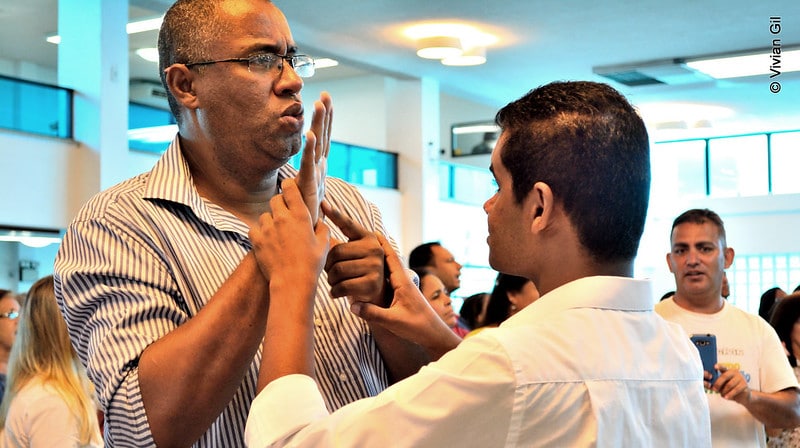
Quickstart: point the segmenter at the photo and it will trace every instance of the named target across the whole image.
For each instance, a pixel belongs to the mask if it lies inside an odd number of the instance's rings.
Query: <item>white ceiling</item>
[[[338,68],[321,70],[310,82],[323,83],[329,78],[374,72],[414,78],[425,77],[438,79],[443,93],[460,96],[498,108],[539,85],[555,80],[605,80],[624,92],[634,104],[644,107],[655,102],[699,103],[730,108],[733,112],[729,118],[711,118],[711,128],[660,135],[664,138],[715,135],[776,130],[800,129],[800,74],[785,73],[772,80],[765,76],[732,81],[709,81],[678,86],[625,87],[594,74],[592,67],[629,64],[749,50],[771,48],[773,38],[781,38],[782,49],[800,45],[800,0],[755,1],[751,0],[621,0],[602,2],[591,0],[508,0],[500,3],[480,0],[274,0],[287,16],[298,45],[312,56],[330,56],[345,62]],[[26,60],[55,69],[57,47],[44,41],[44,36],[57,30],[57,0],[0,0],[0,59]],[[403,25],[436,19],[469,23],[497,35],[501,41],[488,49],[488,63],[478,67],[449,67],[416,57],[414,43],[401,34]],[[130,18],[147,18],[162,14],[171,0],[130,0]],[[157,79],[156,67],[132,55],[130,69],[131,78]],[[131,49],[155,44],[156,32],[130,35]],[[684,106],[673,121],[698,119],[691,107]],[[769,34],[770,17],[781,17],[782,28],[779,35]],[[782,91],[776,95],[769,91],[770,81],[780,81]],[[769,52],[764,52],[764,65],[770,66]]]

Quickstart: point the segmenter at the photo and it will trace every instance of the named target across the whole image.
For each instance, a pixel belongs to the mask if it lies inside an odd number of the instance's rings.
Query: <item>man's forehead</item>
[[[447,249],[440,245],[433,245],[432,249],[434,256],[442,258],[452,258],[453,256],[450,251],[447,250]]]
[[[720,232],[716,225],[708,221],[702,223],[688,222],[682,223],[674,227],[671,234],[673,243],[689,240],[693,241],[705,241],[717,244],[720,239]]]

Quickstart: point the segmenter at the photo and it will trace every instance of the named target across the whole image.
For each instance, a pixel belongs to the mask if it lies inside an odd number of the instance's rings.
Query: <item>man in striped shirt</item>
[[[325,93],[316,104],[300,174],[285,164],[301,147],[304,111],[300,96],[304,76],[313,75],[313,60],[298,53],[284,15],[267,0],[178,0],[166,14],[159,37],[160,71],[180,132],[152,170],[114,186],[89,200],[69,227],[54,265],[57,297],[69,327],[71,338],[96,387],[106,417],[105,444],[117,447],[167,446],[242,447],[244,427],[256,385],[269,300],[269,271],[258,264],[248,232],[269,209],[269,199],[279,192],[281,180],[297,176],[311,211],[317,213],[322,196],[361,225],[365,232],[343,232],[331,224],[331,235],[342,243],[332,250],[316,287],[314,364],[327,407],[333,410],[359,398],[375,395],[393,381],[414,372],[424,361],[414,346],[381,329],[371,327],[349,311],[347,296],[383,303],[384,251],[372,231],[384,232],[379,212],[351,186],[334,178],[323,182],[332,115],[331,98]]]

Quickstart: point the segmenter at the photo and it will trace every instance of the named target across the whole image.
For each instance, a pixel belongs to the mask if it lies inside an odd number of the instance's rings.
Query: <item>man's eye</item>
[[[274,64],[275,58],[272,54],[261,54],[255,56],[251,59],[251,63],[259,66],[265,68],[270,68]]]

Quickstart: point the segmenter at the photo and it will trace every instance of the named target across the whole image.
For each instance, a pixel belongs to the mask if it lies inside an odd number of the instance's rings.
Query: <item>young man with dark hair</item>
[[[708,409],[704,397],[700,357],[679,326],[662,320],[653,310],[651,285],[647,280],[632,280],[633,266],[646,215],[650,177],[648,136],[643,122],[628,102],[610,86],[589,82],[559,82],[540,87],[502,109],[496,117],[502,131],[490,162],[499,190],[483,205],[488,216],[490,263],[496,270],[532,279],[543,296],[494,329],[488,329],[460,343],[436,315],[403,270],[399,258],[383,239],[394,297],[389,308],[354,299],[350,311],[426,348],[436,361],[377,396],[361,400],[328,415],[314,381],[312,324],[313,286],[329,243],[325,222],[313,227],[299,190],[287,180],[283,195],[272,199],[272,212],[252,234],[256,245],[272,249],[257,252],[256,257],[272,272],[271,295],[263,351],[266,355],[259,376],[260,390],[248,419],[246,439],[251,447],[274,446],[521,446],[708,446],[710,442]],[[332,223],[354,232],[359,226],[332,209],[325,210]],[[318,260],[300,265],[281,262],[288,251],[295,260]],[[293,342],[282,346],[277,335]]]
[[[671,250],[666,255],[666,261],[677,282],[674,296],[658,303],[654,309],[665,318],[681,325],[688,334],[714,335],[716,340],[718,378],[711,384],[712,372],[705,373],[713,445],[721,447],[740,446],[766,446],[765,428],[792,428],[800,425],[800,397],[797,380],[787,360],[777,335],[767,322],[732,305],[722,294],[723,273],[733,262],[735,250],[727,245],[725,228],[719,214],[707,209],[690,209],[674,219],[670,236]]]

